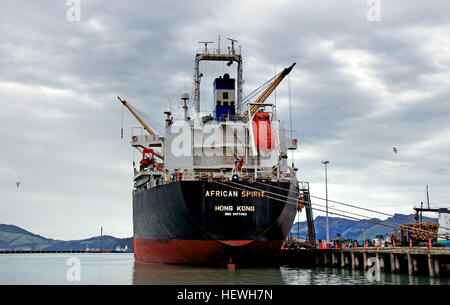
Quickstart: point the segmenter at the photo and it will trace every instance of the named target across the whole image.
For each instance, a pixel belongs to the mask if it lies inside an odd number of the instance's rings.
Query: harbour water
[[[405,274],[392,274],[383,272],[377,277],[369,278],[367,272],[356,270],[317,267],[309,268],[301,268],[285,266],[266,268],[247,268],[232,270],[216,268],[155,264],[138,263],[134,261],[133,253],[114,253],[92,254],[86,254],[6,254],[0,255],[0,285],[15,285],[19,284],[32,285],[72,285],[76,284],[89,285],[111,285],[208,285],[446,285],[450,284],[450,280],[442,278],[431,278],[423,276],[409,276]]]

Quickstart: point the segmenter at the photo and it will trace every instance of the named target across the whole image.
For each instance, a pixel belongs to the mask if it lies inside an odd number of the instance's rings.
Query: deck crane
[[[123,100],[119,97],[117,97],[122,104],[126,107],[140,123],[144,128],[150,135],[155,137],[156,135],[153,131],[142,119],[130,105],[124,100]],[[161,159],[162,160],[164,160],[164,156],[163,155],[156,152],[153,152],[155,156]],[[135,146],[138,151],[143,152],[136,146]]]
[[[251,118],[260,107],[260,105],[254,105],[257,104],[263,104],[270,95],[276,88],[284,78],[286,76],[289,74],[296,63],[295,62],[289,67],[284,69],[278,76],[264,91],[255,101],[250,108],[250,116]],[[242,116],[242,117],[246,117],[248,115],[248,111],[246,111]]]

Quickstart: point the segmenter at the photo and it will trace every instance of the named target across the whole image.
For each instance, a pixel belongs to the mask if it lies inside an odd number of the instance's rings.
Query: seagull
[[[398,149],[395,147],[393,147],[393,152],[396,153],[398,152]]]
[[[16,182],[17,187],[19,187],[19,186],[21,182],[22,181],[17,181],[19,182]]]

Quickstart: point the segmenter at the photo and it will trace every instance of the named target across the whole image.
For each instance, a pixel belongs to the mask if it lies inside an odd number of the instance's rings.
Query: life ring
[[[132,136],[132,142],[136,142],[138,139],[138,137],[136,136]]]
[[[162,164],[158,164],[156,167],[156,168],[158,171],[162,171],[163,169],[163,165]]]

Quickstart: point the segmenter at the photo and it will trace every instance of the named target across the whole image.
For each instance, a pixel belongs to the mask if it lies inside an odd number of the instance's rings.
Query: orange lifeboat
[[[271,127],[270,114],[266,112],[257,112],[253,119],[253,133],[258,149],[262,151],[266,154],[270,152],[275,148],[272,144],[272,134]]]

